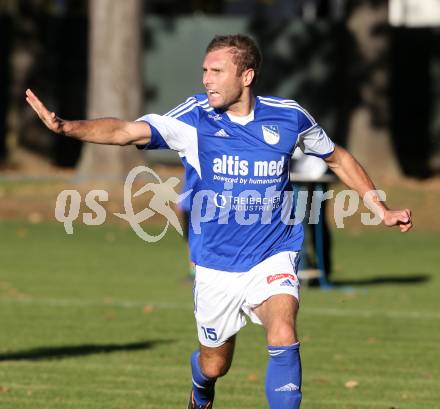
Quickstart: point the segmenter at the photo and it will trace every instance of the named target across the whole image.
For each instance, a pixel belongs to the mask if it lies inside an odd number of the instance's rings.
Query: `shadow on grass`
[[[384,285],[388,284],[392,285],[409,284],[411,285],[416,284],[421,284],[430,281],[431,277],[429,274],[416,274],[411,276],[380,276],[367,278],[363,279],[343,280],[332,280],[331,284],[336,287],[343,286],[361,286],[380,285]]]
[[[154,348],[158,345],[175,342],[172,340],[155,340],[153,341],[144,341],[132,343],[120,344],[90,344],[71,346],[70,345],[64,346],[44,347],[14,352],[0,354],[0,361],[7,361],[28,360],[35,361],[49,359],[60,359],[97,354],[110,353],[124,351],[135,351]]]

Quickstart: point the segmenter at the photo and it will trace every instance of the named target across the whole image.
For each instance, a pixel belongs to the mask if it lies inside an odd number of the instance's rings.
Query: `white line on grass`
[[[178,309],[193,310],[193,305],[189,303],[155,302],[141,301],[118,300],[114,299],[110,300],[72,299],[40,298],[22,297],[24,298],[1,298],[0,303],[7,304],[22,304],[67,307],[107,307],[132,308],[143,308],[146,306],[161,309]],[[428,311],[391,311],[393,310],[384,311],[365,309],[360,310],[344,308],[327,308],[305,307],[301,309],[301,315],[342,317],[354,317],[367,319],[381,317],[393,319],[411,319],[440,320],[440,313]]]
[[[194,307],[190,304],[166,303],[161,302],[159,303],[150,303],[146,301],[108,300],[66,299],[44,298],[38,298],[25,297],[21,298],[4,298],[0,299],[0,302],[6,304],[21,304],[38,305],[49,306],[72,307],[115,307],[131,309],[132,308],[142,308],[146,306],[150,306],[159,309],[191,309]]]

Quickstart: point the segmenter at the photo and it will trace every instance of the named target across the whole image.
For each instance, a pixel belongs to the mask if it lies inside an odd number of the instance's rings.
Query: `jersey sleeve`
[[[160,134],[156,127],[155,127],[150,123],[148,122],[147,117],[149,115],[144,115],[136,120],[136,122],[146,122],[149,124],[151,131],[151,138],[149,143],[144,145],[136,145],[137,148],[141,150],[145,150],[166,149],[170,149],[169,145],[167,143],[163,137]]]
[[[332,154],[335,148],[333,141],[328,137],[326,133],[306,110],[302,109],[298,112],[298,123],[299,129],[297,145],[304,154],[315,156],[322,158],[326,158]]]
[[[164,115],[150,114],[141,117],[137,121],[143,121],[149,124],[151,131],[151,142],[143,146],[139,146],[140,149],[171,149],[177,151],[180,157],[184,157],[188,164],[192,166],[201,178],[201,169],[198,151],[198,134],[197,129],[199,125],[200,109],[203,104],[194,97],[189,97],[186,101]]]
[[[186,101],[164,115],[150,114],[140,117],[135,121],[142,121],[148,123],[151,129],[151,141],[145,145],[139,145],[138,148],[147,150],[154,149],[171,149],[176,151],[183,156],[188,152],[197,141],[197,131],[196,131],[199,115],[198,108],[199,104],[196,98],[190,96]]]

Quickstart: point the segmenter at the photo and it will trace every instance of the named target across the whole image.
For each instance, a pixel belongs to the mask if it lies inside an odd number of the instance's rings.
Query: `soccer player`
[[[165,115],[150,114],[132,122],[109,118],[80,121],[65,121],[49,111],[29,89],[26,93],[27,100],[47,127],[53,131],[84,141],[103,144],[132,145],[147,149],[170,148],[178,152],[192,181],[190,239],[191,259],[196,263],[196,276],[194,292],[195,314],[200,348],[191,355],[192,383],[189,409],[207,409],[213,407],[215,380],[226,374],[231,366],[236,335],[245,324],[248,316],[254,323],[263,324],[266,333],[269,356],[266,379],[266,396],[271,409],[298,409],[301,401],[301,367],[298,336],[295,326],[299,303],[299,287],[296,272],[303,236],[302,225],[294,222],[288,170],[291,154],[297,146],[306,154],[320,156],[341,180],[362,197],[371,191],[369,207],[388,226],[399,226],[402,233],[412,228],[410,209],[389,210],[374,192],[374,185],[359,163],[344,149],[335,145],[307,111],[294,101],[275,97],[254,96],[252,90],[260,69],[261,55],[253,40],[243,35],[215,36],[208,46],[203,63],[203,84],[207,93],[192,96]]]

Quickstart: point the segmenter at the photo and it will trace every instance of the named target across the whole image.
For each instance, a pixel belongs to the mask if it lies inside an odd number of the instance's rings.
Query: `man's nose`
[[[203,83],[206,88],[210,83],[211,81],[211,76],[207,71],[205,74],[204,72],[203,79]]]

